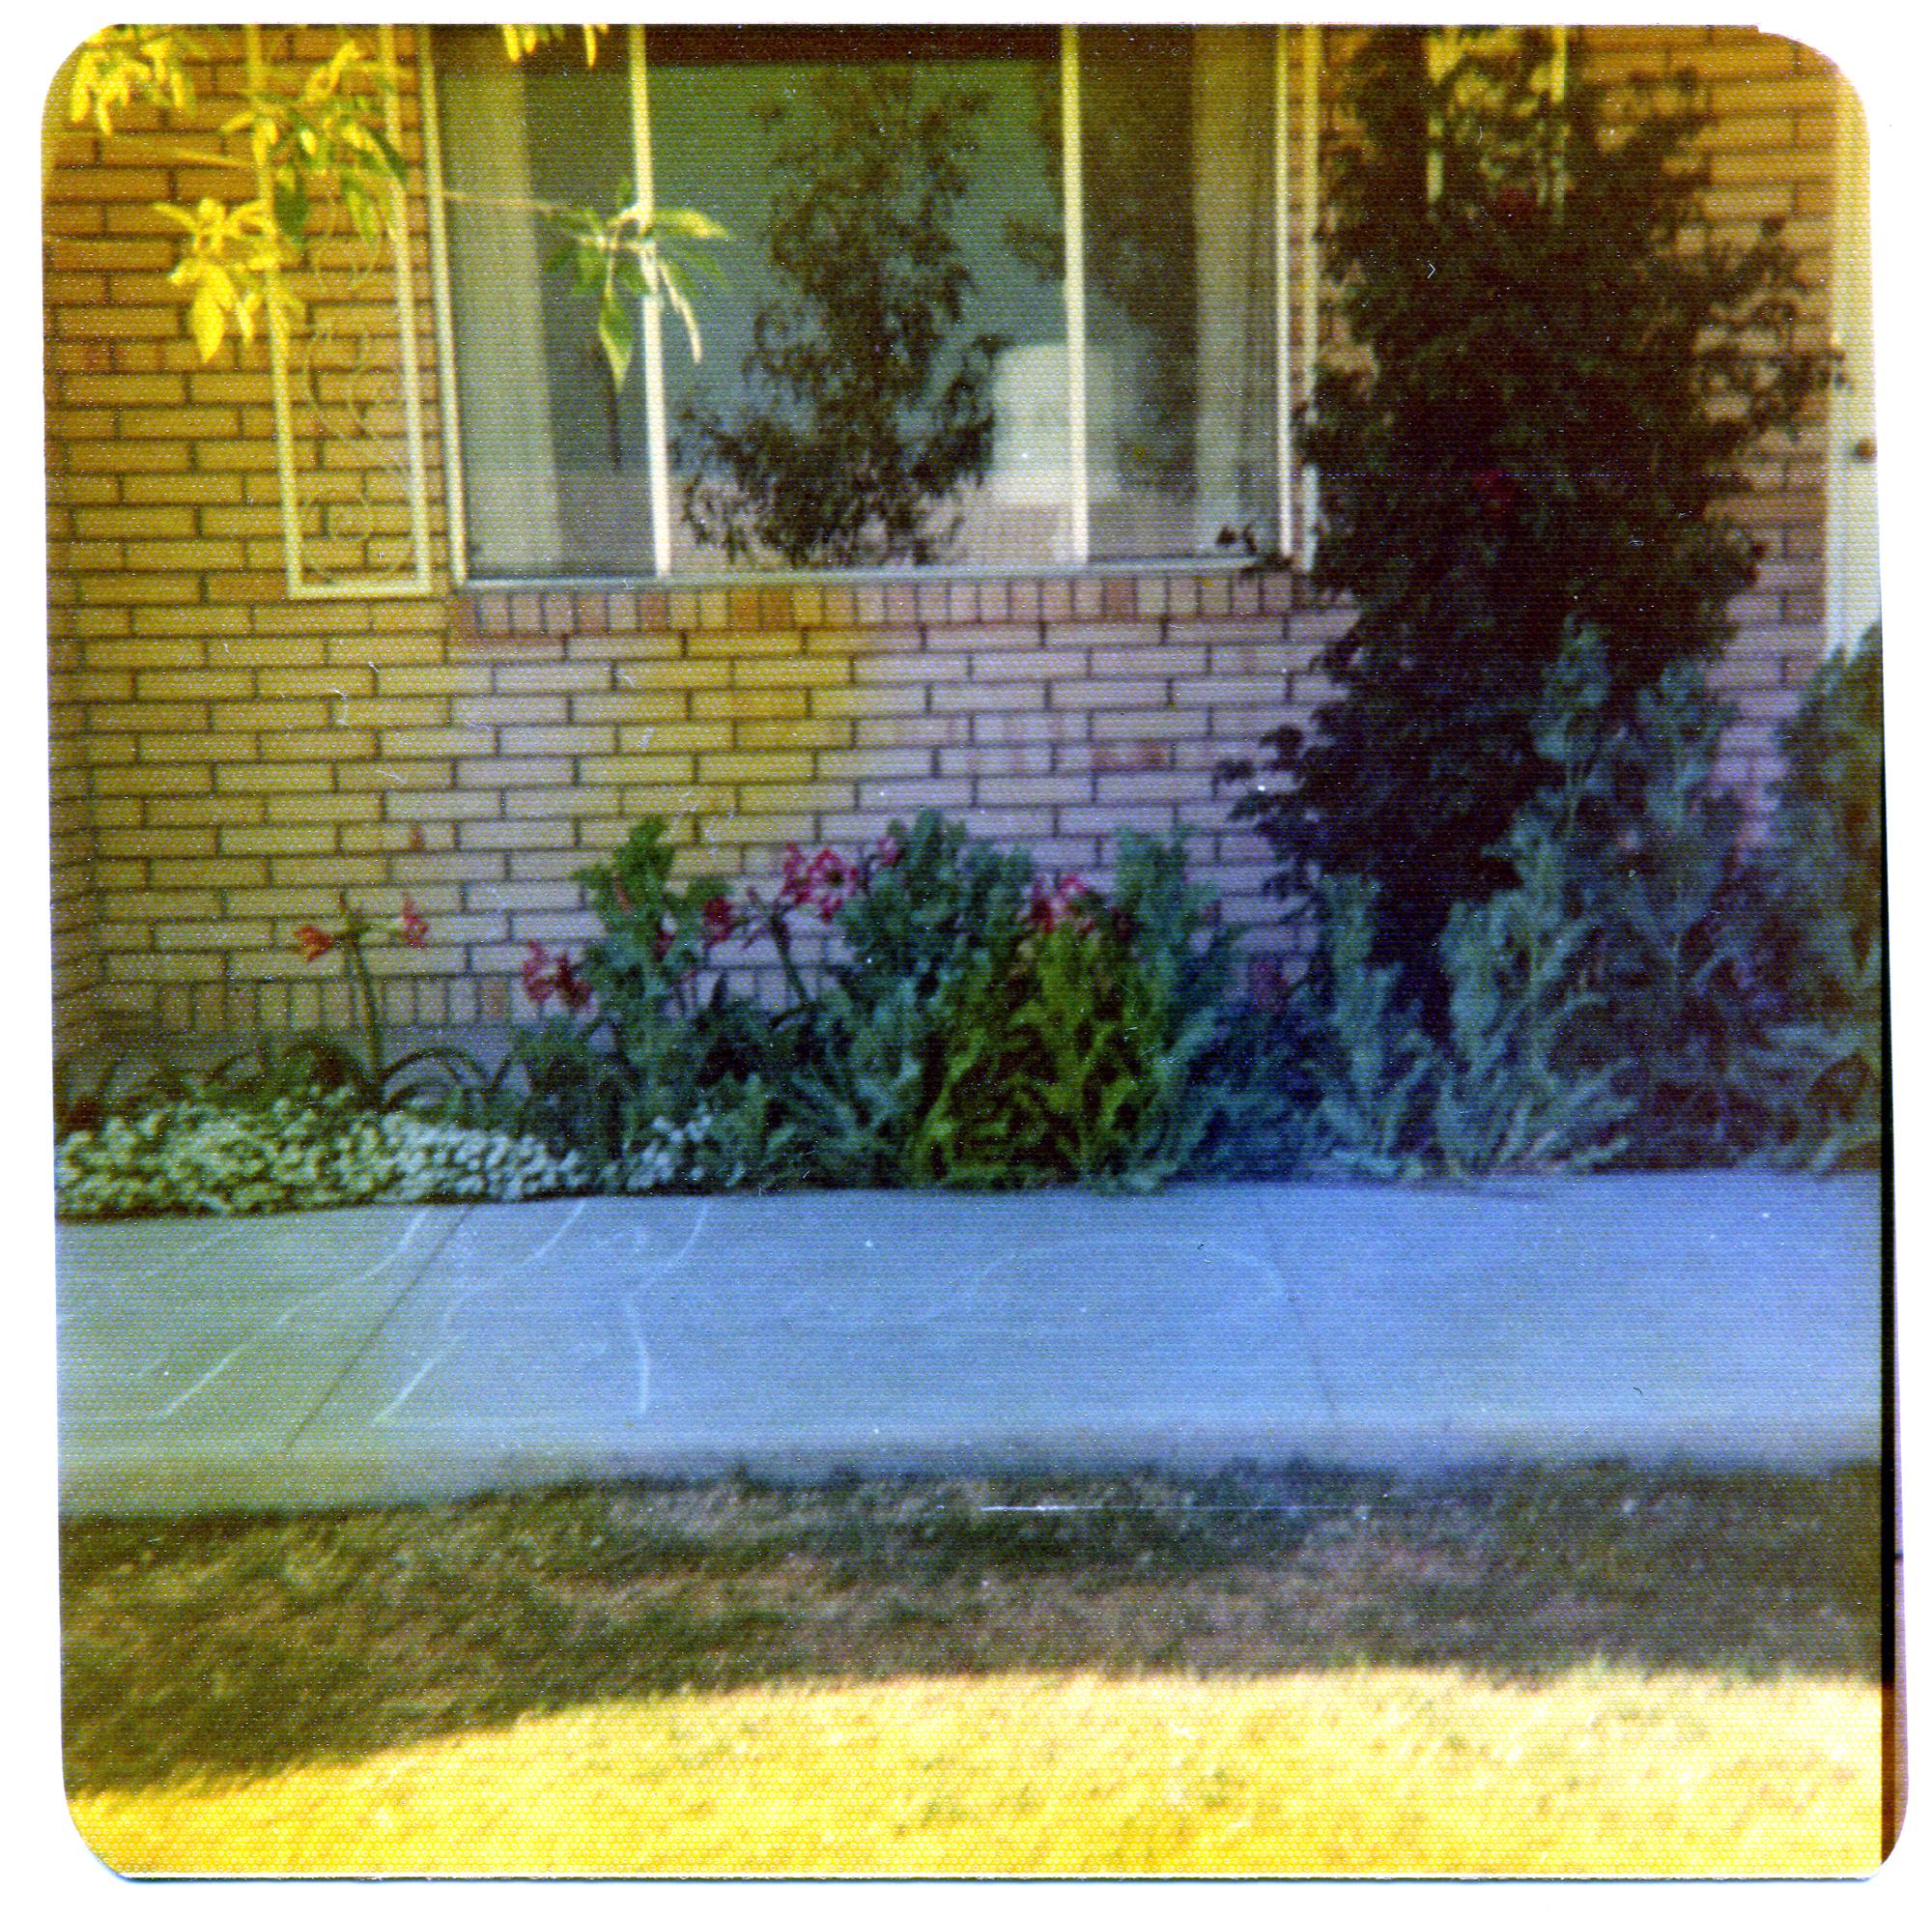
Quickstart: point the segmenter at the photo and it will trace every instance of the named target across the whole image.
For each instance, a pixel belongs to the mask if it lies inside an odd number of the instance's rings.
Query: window
[[[511,66],[491,31],[438,31],[435,51],[446,303],[463,500],[463,572],[469,578],[597,577],[835,566],[1043,567],[1274,551],[1280,541],[1287,416],[1285,39],[1274,29],[636,29],[590,67],[562,47]],[[724,284],[698,287],[701,360],[677,326],[645,313],[639,362],[619,386],[597,348],[594,308],[545,264],[554,244],[538,209],[639,200],[703,211],[732,236],[712,251]]]

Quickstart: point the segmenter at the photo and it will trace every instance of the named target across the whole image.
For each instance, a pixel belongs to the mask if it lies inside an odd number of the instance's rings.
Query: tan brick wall
[[[338,886],[377,910],[413,896],[434,926],[429,948],[381,956],[386,1013],[402,1024],[468,1024],[512,1014],[526,939],[569,944],[591,929],[571,874],[652,811],[674,819],[685,871],[756,876],[791,839],[857,844],[930,804],[1060,870],[1104,871],[1117,826],[1191,827],[1194,869],[1220,888],[1228,917],[1278,944],[1264,847],[1232,824],[1211,770],[1324,696],[1312,661],[1347,615],[1302,603],[1288,577],[1194,572],[892,584],[451,590],[448,586],[424,207],[417,176],[410,193],[436,592],[291,602],[284,586],[270,380],[262,348],[227,348],[205,367],[186,333],[168,235],[150,202],[210,187],[193,166],[156,160],[151,143],[69,134],[46,196],[47,375],[55,930],[61,1032],[235,1034],[347,1021],[342,982],[295,951],[295,928],[331,915]],[[314,411],[298,422],[298,493],[312,559],[350,575],[394,575],[409,559],[390,285],[330,257],[310,295],[340,341],[317,359]],[[1823,65],[1787,43],[1733,33],[1660,34],[1590,34],[1593,63],[1701,62],[1722,121],[1714,139],[1714,209],[1730,222],[1779,214],[1822,286],[1830,217],[1831,93]],[[1822,496],[1814,440],[1771,458],[1745,518],[1768,551],[1725,679],[1746,707],[1728,763],[1762,793],[1779,722],[1819,649]],[[242,81],[239,36],[215,32],[196,138],[215,140]],[[412,47],[403,32],[405,150],[419,167]]]

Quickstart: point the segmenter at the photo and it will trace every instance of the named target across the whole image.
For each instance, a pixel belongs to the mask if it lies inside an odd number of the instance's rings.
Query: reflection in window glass
[[[732,235],[708,253],[724,282],[696,284],[702,362],[676,323],[663,328],[671,562],[676,569],[953,564],[1004,568],[1265,550],[1276,519],[1274,455],[1273,39],[1268,29],[1084,29],[1078,36],[1086,334],[1067,340],[1060,35],[1039,29],[652,29],[641,99],[620,45],[590,69],[572,46],[508,64],[494,31],[440,30],[437,49],[469,570],[476,577],[649,575],[656,561],[643,358],[616,385],[596,343],[594,304],[546,266],[557,243],[539,207],[616,209],[637,195],[636,127],[646,127],[655,203],[702,210]],[[1085,365],[1087,524],[1076,526],[1069,362]]]
[[[1052,66],[1019,57],[688,65],[668,34],[651,39],[650,106],[657,190],[663,203],[699,206],[726,224],[736,243],[720,254],[731,290],[707,303],[704,363],[668,354],[680,561],[870,565],[914,561],[1046,562],[1062,555],[1066,540],[1065,392],[1056,440],[1040,382],[1065,363],[1064,298],[1017,254],[1009,235],[1055,216],[1040,157],[1039,79]]]

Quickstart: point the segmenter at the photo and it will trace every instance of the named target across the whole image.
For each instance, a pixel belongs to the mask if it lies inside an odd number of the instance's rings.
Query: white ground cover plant
[[[403,1111],[377,1113],[355,1106],[350,1094],[337,1092],[311,1099],[283,1099],[262,1110],[239,1109],[197,1099],[157,1107],[134,1117],[108,1116],[96,1130],[74,1132],[60,1143],[56,1163],[57,1208],[68,1218],[94,1218],[174,1212],[259,1214],[372,1203],[411,1204],[447,1200],[507,1201],[597,1190],[638,1192],[705,1182],[699,1154],[710,1128],[703,1113],[681,1127],[660,1118],[648,1142],[597,1170],[575,1148],[559,1153],[539,1139]]]

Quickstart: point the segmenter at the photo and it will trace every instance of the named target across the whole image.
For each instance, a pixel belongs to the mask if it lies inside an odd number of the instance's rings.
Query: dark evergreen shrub
[[[1341,318],[1357,356],[1322,366],[1305,445],[1321,475],[1322,514],[1314,583],[1352,598],[1356,619],[1320,662],[1338,693],[1308,729],[1285,726],[1267,739],[1275,780],[1236,803],[1278,853],[1282,895],[1309,900],[1317,874],[1356,874],[1375,886],[1374,958],[1394,964],[1437,1036],[1445,1031],[1450,987],[1436,946],[1459,901],[1477,905],[1514,877],[1498,833],[1551,776],[1531,735],[1543,685],[1567,632],[1585,623],[1602,636],[1613,716],[1675,660],[1709,658],[1726,636],[1725,604],[1752,576],[1750,548],[1714,510],[1743,484],[1744,458],[1768,430],[1793,425],[1819,378],[1821,357],[1795,345],[1794,264],[1773,230],[1743,249],[1717,244],[1698,222],[1702,174],[1691,154],[1700,120],[1685,94],[1655,89],[1638,117],[1615,116],[1575,71],[1559,105],[1537,83],[1548,36],[1524,31],[1501,53],[1487,43],[1432,80],[1424,35],[1394,29],[1371,34],[1348,70],[1348,137],[1331,142],[1325,259],[1341,283]]]

